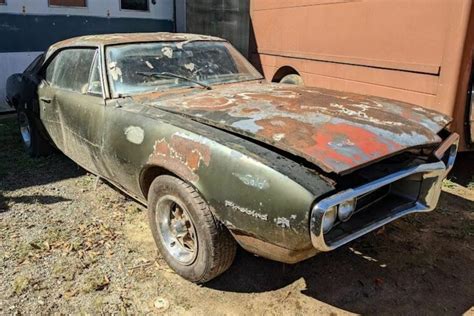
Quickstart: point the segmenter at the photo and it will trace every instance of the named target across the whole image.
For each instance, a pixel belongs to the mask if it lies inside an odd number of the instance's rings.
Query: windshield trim
[[[155,90],[141,91],[132,93],[124,94],[120,94],[112,97],[109,99],[113,100],[144,95],[156,93],[164,93],[168,92],[173,93],[178,93],[179,91],[192,90],[196,89],[203,92],[211,92],[215,89],[210,90],[206,90],[198,87],[199,86],[183,86],[181,87],[166,88],[162,90]],[[258,79],[253,79],[243,80],[231,82],[224,82],[211,85],[213,88],[222,86],[235,84],[248,83],[253,81],[257,81],[261,82],[264,78],[263,76]]]

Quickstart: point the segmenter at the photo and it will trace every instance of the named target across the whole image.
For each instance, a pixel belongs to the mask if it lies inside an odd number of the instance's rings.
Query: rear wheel
[[[155,242],[161,254],[170,267],[185,279],[197,283],[204,283],[216,277],[228,269],[234,260],[236,249],[236,243],[226,227],[215,218],[207,204],[193,187],[185,182],[175,177],[164,175],[156,178],[150,186],[148,209],[149,221]]]
[[[17,117],[19,128],[21,138],[25,149],[29,156],[34,157],[38,157],[47,155],[51,152],[52,148],[48,141],[43,137],[38,129],[35,124],[34,118],[30,111],[26,109],[24,105],[19,105],[17,109]]]

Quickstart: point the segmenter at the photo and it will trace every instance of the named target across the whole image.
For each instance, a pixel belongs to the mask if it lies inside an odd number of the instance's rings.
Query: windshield
[[[130,44],[107,47],[106,52],[108,76],[111,88],[115,96],[128,95],[152,91],[161,91],[173,88],[212,86],[218,84],[228,83],[261,79],[262,77],[239,52],[226,42],[198,41],[191,42],[165,42]]]

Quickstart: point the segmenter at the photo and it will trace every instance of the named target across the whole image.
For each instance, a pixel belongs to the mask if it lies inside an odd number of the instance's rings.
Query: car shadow
[[[71,201],[71,199],[68,199],[61,196],[47,195],[35,195],[15,197],[4,197],[0,192],[0,213],[8,210],[8,206],[10,203],[21,204],[36,204],[49,205],[67,201]]]
[[[451,181],[465,187],[474,185],[474,152],[462,152],[464,153],[459,153],[452,171],[451,172],[448,177]]]
[[[31,158],[24,152],[19,134],[15,117],[0,118],[0,140],[2,144],[2,149],[0,152],[0,213],[8,211],[10,203],[19,203],[30,204],[34,203],[47,204],[52,204],[68,200],[58,195],[59,196],[55,196],[39,194],[19,196],[10,196],[9,193],[17,190],[54,183],[62,180],[79,177],[85,174],[86,172],[69,159],[59,152],[55,152],[46,157],[36,158]]]

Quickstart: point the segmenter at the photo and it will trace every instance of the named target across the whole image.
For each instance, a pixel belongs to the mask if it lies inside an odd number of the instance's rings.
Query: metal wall
[[[250,24],[249,5],[249,0],[187,0],[186,5],[186,32],[216,36],[227,39],[242,53],[248,57],[249,45]]]
[[[254,59],[259,61],[267,79],[278,81],[289,69],[300,74],[305,85],[377,96],[398,100],[430,108],[454,117],[451,129],[458,132],[463,136],[466,122],[466,98],[471,71],[474,47],[474,0],[400,0],[392,1],[368,0],[361,1],[345,0],[252,0],[251,18],[257,49]]]

